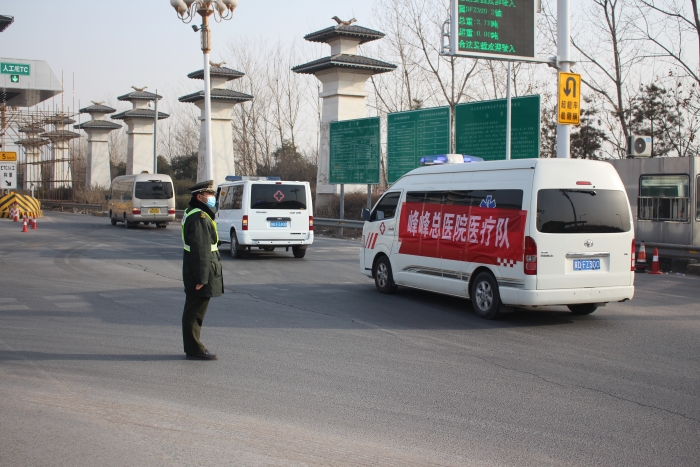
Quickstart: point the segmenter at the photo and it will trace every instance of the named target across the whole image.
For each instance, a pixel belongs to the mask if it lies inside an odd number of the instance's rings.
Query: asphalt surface
[[[180,322],[183,304],[179,225],[167,229],[111,227],[106,219],[74,214],[50,213],[39,221],[39,229],[21,234],[19,225],[0,218],[0,465],[203,466],[242,465],[314,466],[319,465],[468,465],[697,466],[700,462],[700,277],[637,275],[637,294],[632,302],[611,304],[589,316],[575,317],[564,308],[521,310],[493,323],[475,318],[467,301],[403,288],[394,296],[381,296],[358,270],[358,242],[318,238],[303,260],[293,259],[291,252],[258,253],[237,261],[223,251],[226,295],[211,302],[202,333],[204,343],[221,359],[211,363],[183,359]]]

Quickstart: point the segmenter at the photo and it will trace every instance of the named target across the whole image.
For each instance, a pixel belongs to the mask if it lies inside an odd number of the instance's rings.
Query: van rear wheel
[[[240,247],[235,230],[231,230],[230,236],[231,238],[231,257],[238,259],[242,258],[244,250]]]
[[[398,288],[393,279],[393,274],[390,261],[386,256],[381,256],[375,265],[373,273],[377,290],[381,293],[386,294],[393,294]]]
[[[117,222],[117,220],[113,217],[114,216],[110,214],[110,222],[112,226],[116,226]]]
[[[573,305],[566,305],[572,313],[576,315],[587,315],[592,313],[597,310],[598,305],[594,304],[577,304]]]
[[[293,246],[292,249],[293,255],[294,257],[299,259],[304,258],[306,252],[306,248],[301,248],[297,246]]]
[[[472,285],[471,294],[470,293],[474,311],[479,317],[490,320],[496,318],[499,314],[501,302],[497,284],[493,275],[487,272],[482,272],[477,276]]]

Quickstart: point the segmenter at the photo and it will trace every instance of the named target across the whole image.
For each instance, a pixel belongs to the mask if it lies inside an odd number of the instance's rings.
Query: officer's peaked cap
[[[216,191],[213,180],[207,180],[209,181],[204,181],[196,184],[188,188],[188,189],[192,194],[201,193],[205,192],[216,193]]]

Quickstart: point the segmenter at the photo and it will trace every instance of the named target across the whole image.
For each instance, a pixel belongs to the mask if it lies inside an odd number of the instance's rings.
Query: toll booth
[[[635,218],[635,233],[637,241],[672,245],[700,247],[700,157],[660,157],[658,158],[634,158],[610,161],[618,172],[625,186]]]

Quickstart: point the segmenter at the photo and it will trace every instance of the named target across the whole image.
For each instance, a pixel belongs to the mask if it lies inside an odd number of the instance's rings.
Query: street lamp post
[[[239,0],[169,0],[176,11],[178,16],[184,23],[189,24],[198,14],[202,17],[201,32],[201,45],[204,65],[203,70],[205,101],[204,117],[205,133],[205,148],[206,180],[214,180],[213,166],[211,126],[211,102],[210,79],[210,63],[209,56],[211,49],[211,33],[209,27],[209,17],[211,16],[218,22],[232,19],[234,10],[238,6]],[[193,26],[194,31],[198,31],[197,26]]]

